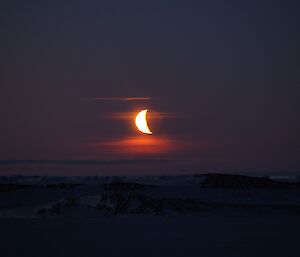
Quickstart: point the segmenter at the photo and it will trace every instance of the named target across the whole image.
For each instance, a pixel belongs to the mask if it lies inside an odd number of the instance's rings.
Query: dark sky
[[[223,1],[219,0],[189,1],[62,1],[23,1],[5,0],[0,2],[0,125],[0,160],[77,160],[152,159],[189,160],[202,168],[210,170],[225,168],[229,170],[278,171],[300,171],[300,104],[299,100],[300,72],[300,21],[297,1]],[[144,108],[149,109],[149,125],[153,131],[153,136],[140,135],[134,126],[132,118],[136,112]],[[108,97],[150,97],[150,100],[139,101],[105,100],[92,101],[91,99]]]

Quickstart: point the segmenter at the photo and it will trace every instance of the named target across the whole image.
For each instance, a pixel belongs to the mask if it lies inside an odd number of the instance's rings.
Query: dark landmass
[[[279,181],[269,178],[222,174],[199,174],[201,175],[181,176],[66,177],[15,176],[11,177],[0,177],[0,238],[1,244],[0,255],[10,257],[86,257],[103,256],[107,257],[128,256],[141,256],[146,257],[165,256],[180,257],[184,256],[195,257],[202,256],[209,257],[220,256],[233,257],[298,256],[300,252],[298,247],[300,223],[300,193],[298,180],[292,181]]]

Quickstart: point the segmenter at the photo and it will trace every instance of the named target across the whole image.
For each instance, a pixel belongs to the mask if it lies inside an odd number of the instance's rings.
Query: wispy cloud
[[[150,110],[147,114],[148,118],[152,120],[152,119],[154,120],[176,118],[180,117],[180,115],[176,113],[158,112]],[[138,113],[126,112],[114,112],[112,113],[102,114],[102,117],[109,119],[114,119],[127,120],[131,118],[137,114]]]
[[[90,98],[87,100],[94,101],[146,101],[151,100],[151,97],[96,97],[94,98]]]
[[[104,156],[118,158],[157,158],[162,159],[172,157],[172,159],[178,159],[186,150],[191,148],[193,146],[183,138],[176,137],[168,135],[161,135],[156,135],[146,136],[142,135],[110,138],[96,139],[86,143],[86,146],[93,150],[91,152],[97,152]]]

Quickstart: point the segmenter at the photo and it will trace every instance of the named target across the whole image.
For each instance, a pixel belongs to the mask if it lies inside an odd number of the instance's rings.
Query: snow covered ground
[[[44,257],[51,256],[166,256],[237,256],[241,257],[254,256],[300,256],[299,240],[300,222],[300,189],[298,180],[288,181],[279,181],[267,178],[258,178],[217,174],[206,174],[194,176],[120,177],[0,177],[0,256]]]
[[[152,257],[161,256],[184,257],[212,256],[237,257],[269,256],[276,257],[298,257],[300,252],[299,243],[300,219],[295,217],[286,218],[282,217],[192,217],[122,217],[91,219],[16,219],[0,220],[0,237],[1,245],[0,256],[45,257],[65,257],[124,256],[130,257],[135,256]]]

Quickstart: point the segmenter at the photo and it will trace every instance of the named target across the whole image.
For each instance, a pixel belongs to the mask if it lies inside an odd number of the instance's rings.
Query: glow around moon
[[[149,128],[148,126],[146,114],[147,114],[147,110],[146,109],[141,111],[137,114],[137,115],[135,119],[135,122],[136,126],[139,130],[140,131],[145,134],[152,134],[152,133]]]

